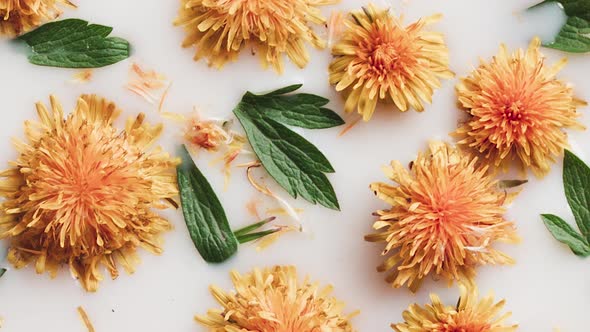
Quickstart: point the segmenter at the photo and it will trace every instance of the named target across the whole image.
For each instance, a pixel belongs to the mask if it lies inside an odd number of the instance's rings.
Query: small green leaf
[[[30,62],[37,65],[70,68],[92,68],[101,67],[116,63],[130,57],[130,46],[126,40],[115,37],[107,37],[112,31],[111,27],[93,24],[89,25],[87,21],[76,19],[67,19],[65,20],[48,23],[35,30],[23,35],[19,39],[25,41],[31,48],[31,53],[28,58]]]
[[[304,85],[301,84],[292,84],[294,85],[286,86],[286,87],[275,90],[264,95],[267,96],[271,96],[282,95],[293,92],[299,89]]]
[[[567,223],[564,220],[557,216],[549,214],[543,214],[542,217],[544,223],[547,228],[558,241],[569,246],[570,248],[576,255],[586,257],[590,255],[590,246],[586,240]]]
[[[264,237],[275,233],[279,231],[281,229],[270,229],[272,230],[268,230],[255,233],[252,233],[241,235],[237,237],[240,244],[243,244],[257,240]]]
[[[184,144],[180,149],[179,153],[183,161],[177,168],[178,183],[184,218],[192,240],[195,246],[205,261],[215,263],[223,262],[233,255],[238,249],[238,240],[231,230],[224,210],[215,193],[206,179],[194,163]]]
[[[0,278],[5,274],[7,270],[4,268],[0,268]]]
[[[581,53],[590,52],[590,0],[546,0],[542,2],[529,8],[529,9],[553,2],[559,3],[563,8],[569,18],[553,41],[543,45],[547,47],[573,53]]]
[[[256,95],[248,92],[241,100],[246,103],[255,104],[259,105],[264,108],[264,116],[286,125],[311,129],[320,129],[334,127],[344,124],[344,120],[336,113],[328,109],[322,107],[329,103],[328,99],[316,95],[303,93],[291,95],[283,95],[295,91],[301,87],[301,85],[294,85],[274,91],[264,95]]]
[[[299,195],[313,203],[319,203],[331,209],[339,209],[339,205],[333,188],[325,174],[334,172],[330,163],[322,153],[311,143],[279,122],[309,128],[321,128],[331,121],[335,126],[338,121],[332,111],[319,107],[328,101],[318,96],[304,94],[289,96],[278,95],[283,91],[294,91],[296,86],[292,86],[264,95],[259,96],[248,92],[234,110],[235,115],[243,126],[251,146],[268,173],[291,195],[295,198]],[[316,118],[309,114],[314,113]]]
[[[261,227],[275,220],[277,218],[275,217],[270,217],[261,221],[247,226],[237,230],[233,232],[236,237],[237,237],[248,234],[249,233],[260,228]]]
[[[586,240],[590,240],[590,168],[580,159],[570,151],[566,149],[564,158],[563,175],[564,188],[566,197],[569,205],[574,215],[578,227]]]

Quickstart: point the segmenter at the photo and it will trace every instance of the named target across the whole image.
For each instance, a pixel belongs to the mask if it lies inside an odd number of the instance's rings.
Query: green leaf
[[[577,225],[585,239],[590,240],[590,168],[581,160],[570,151],[566,149],[564,158],[563,175],[564,188],[566,197],[569,205],[574,215]]]
[[[266,236],[273,234],[279,231],[281,229],[270,229],[272,230],[260,231],[262,232],[244,234],[237,237],[240,244],[244,244],[250,242],[255,241]]]
[[[223,262],[233,255],[238,250],[238,240],[231,230],[224,210],[215,193],[206,179],[194,163],[184,144],[179,152],[183,162],[177,168],[178,183],[184,218],[192,240],[195,246],[205,261],[215,263]]]
[[[560,4],[563,8],[567,16],[571,17],[576,16],[586,20],[590,20],[590,0],[546,0],[536,5],[531,7],[532,8],[548,3],[555,2]]]
[[[236,237],[239,237],[243,235],[246,235],[251,232],[260,228],[276,219],[277,218],[273,216],[265,219],[261,221],[247,226],[237,230],[233,232]]]
[[[292,84],[294,85],[286,86],[286,87],[275,90],[266,94],[266,96],[271,96],[282,95],[293,92],[299,89],[304,85],[301,84]]]
[[[303,114],[303,109],[316,114],[321,119],[319,105],[328,102],[321,97],[303,94],[291,96],[280,95],[276,92],[265,95],[254,95],[248,91],[234,110],[234,113],[244,128],[249,141],[258,158],[269,174],[293,197],[301,196],[312,203],[317,203],[332,209],[339,209],[338,201],[332,186],[324,173],[333,173],[334,169],[324,155],[312,144],[305,139],[281,123],[311,128],[310,124],[320,124],[312,117],[307,117],[303,115],[299,118],[293,117],[292,114]],[[291,86],[277,91],[295,91]],[[329,121],[327,116],[322,118],[323,122]],[[324,109],[326,114],[331,111]],[[329,115],[334,119],[335,115]]]
[[[555,2],[560,4],[569,18],[553,41],[543,45],[547,47],[573,53],[581,53],[590,52],[590,39],[588,35],[590,34],[590,0],[546,0],[530,8],[537,7],[547,3]]]
[[[590,22],[578,17],[569,17],[566,24],[562,28],[559,33],[555,38],[554,41],[543,45],[550,48],[551,48],[573,53],[581,53],[590,52],[590,40],[587,36],[590,32]]]
[[[257,104],[264,105],[265,111],[265,116],[278,122],[288,125],[310,129],[319,129],[335,127],[344,124],[344,120],[337,114],[326,108],[322,108],[330,101],[321,97],[309,94],[297,94],[293,95],[279,97],[275,96],[263,96],[247,95],[243,98],[248,102],[252,102]]]
[[[76,19],[67,19],[65,20],[48,23],[35,30],[23,35],[19,39],[25,41],[31,48],[31,53],[28,57],[30,62],[37,65],[70,68],[92,68],[101,67],[116,63],[130,57],[130,46],[126,40],[115,37],[107,37],[112,31],[111,27],[93,24],[89,25],[87,21]]]
[[[576,255],[586,257],[590,255],[590,246],[586,240],[567,223],[564,220],[557,216],[549,214],[543,214],[542,217],[544,223],[547,228],[558,241],[569,246],[570,248]]]
[[[329,103],[328,99],[316,95],[303,93],[291,95],[284,95],[297,90],[303,85],[293,85],[262,95],[255,95],[248,92],[241,101],[257,104],[264,108],[264,115],[269,118],[281,123],[288,125],[310,129],[320,129],[334,127],[344,124],[344,120],[336,113],[328,109],[322,107]]]
[[[0,268],[0,278],[5,274],[7,270],[4,268]]]

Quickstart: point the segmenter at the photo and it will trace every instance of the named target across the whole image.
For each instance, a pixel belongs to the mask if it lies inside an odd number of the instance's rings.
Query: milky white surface
[[[447,303],[455,303],[459,291],[440,282],[427,282],[416,295],[405,289],[392,289],[375,269],[382,259],[379,255],[382,247],[364,241],[363,236],[371,231],[372,211],[387,207],[368,190],[369,182],[385,180],[380,167],[395,159],[407,163],[434,138],[449,140],[447,134],[455,128],[459,118],[454,91],[455,80],[445,81],[424,113],[380,110],[369,124],[360,124],[343,137],[337,137],[341,128],[303,131],[304,135],[324,152],[337,171],[329,177],[335,188],[343,211],[337,212],[309,205],[303,200],[290,200],[294,206],[304,208],[305,233],[287,235],[264,252],[257,252],[254,245],[243,245],[235,257],[222,265],[208,265],[198,255],[188,235],[180,211],[167,212],[176,229],[165,236],[165,252],[159,257],[141,252],[142,263],[132,277],[123,273],[116,281],[105,280],[96,294],[88,294],[73,280],[65,266],[54,281],[47,275],[36,275],[33,269],[9,270],[0,281],[0,314],[4,319],[3,331],[85,331],[75,310],[80,304],[86,309],[98,331],[201,331],[192,316],[218,306],[208,292],[209,283],[230,288],[228,273],[232,268],[245,273],[255,266],[291,264],[321,283],[333,283],[337,297],[346,302],[348,311],[361,310],[353,325],[360,331],[388,331],[390,323],[400,321],[402,311],[413,302],[426,303],[430,292],[438,292]],[[328,84],[327,66],[331,58],[329,51],[313,51],[311,63],[302,71],[288,63],[284,76],[260,69],[257,58],[245,52],[238,61],[218,71],[192,61],[193,51],[179,47],[185,33],[171,24],[179,6],[179,1],[133,0],[102,0],[98,1],[79,1],[79,10],[67,11],[67,17],[76,17],[115,27],[114,35],[128,39],[133,46],[133,58],[95,72],[92,81],[86,84],[71,83],[75,70],[39,67],[27,63],[24,50],[8,40],[0,41],[0,69],[3,79],[0,85],[0,163],[4,165],[17,156],[9,139],[23,136],[23,120],[36,118],[34,103],[39,100],[47,102],[49,94],[56,93],[69,111],[80,93],[96,93],[114,100],[129,117],[143,110],[152,121],[160,121],[154,107],[124,89],[130,64],[134,61],[165,74],[174,82],[165,106],[168,111],[189,114],[195,105],[207,116],[228,117],[245,90],[264,91],[294,83],[304,83],[304,91],[330,97],[330,107],[342,115],[343,102]],[[519,246],[502,246],[518,263],[510,267],[494,266],[479,268],[477,282],[483,294],[493,289],[498,297],[507,299],[506,309],[514,312],[510,322],[519,323],[523,332],[551,331],[556,326],[567,332],[586,332],[590,302],[589,262],[577,257],[551,237],[539,218],[539,213],[553,213],[573,222],[563,194],[560,163],[555,164],[549,176],[541,180],[533,178],[510,208],[506,216],[515,221],[523,241]],[[375,0],[378,5],[390,5],[410,22],[421,16],[442,12],[445,19],[432,27],[445,33],[450,50],[451,69],[463,77],[477,65],[479,57],[489,59],[504,41],[510,49],[525,47],[533,36],[539,35],[547,41],[565,19],[556,7],[530,13],[523,11],[535,1],[499,0],[417,0],[395,1]],[[211,166],[204,154],[196,161],[216,190],[234,227],[254,220],[246,211],[245,203],[256,196],[269,207],[272,202],[256,193],[247,183],[243,171],[234,171],[228,191],[223,192],[223,179],[219,166]],[[570,61],[559,77],[573,84],[578,97],[590,99],[590,55],[569,55]],[[589,132],[570,132],[574,152],[590,162]],[[169,121],[161,144],[171,152],[180,141],[179,128]],[[360,7],[365,1],[347,0],[323,10],[327,16],[334,9],[346,10]],[[557,61],[564,53],[543,49],[550,63]],[[587,108],[582,110],[582,123],[590,126],[590,115]]]

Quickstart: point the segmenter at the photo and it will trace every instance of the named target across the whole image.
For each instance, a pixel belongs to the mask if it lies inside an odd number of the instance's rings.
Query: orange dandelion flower
[[[434,90],[441,86],[440,78],[453,78],[454,74],[448,69],[449,61],[448,52],[442,33],[425,31],[425,27],[439,20],[442,15],[436,15],[421,19],[406,27],[402,26],[401,18],[394,17],[388,10],[377,9],[372,4],[360,11],[353,11],[345,21],[347,29],[342,35],[341,40],[331,49],[334,59],[329,67],[330,83],[346,97],[345,112],[357,110],[367,122],[372,116],[378,103],[392,103],[401,111],[406,111],[411,107],[418,111],[424,111],[423,102],[431,103]]]
[[[505,304],[505,299],[494,304],[494,298],[492,294],[480,300],[476,289],[469,290],[464,287],[460,287],[461,295],[456,306],[452,306],[444,305],[438,296],[435,293],[430,295],[432,303],[423,307],[416,304],[411,305],[403,314],[404,323],[392,324],[391,327],[398,332],[443,332],[458,331],[481,332],[512,332],[517,331],[518,325],[514,325],[510,326],[504,325],[504,321],[511,316],[511,312],[500,314]]]
[[[122,265],[130,274],[137,259],[135,255],[136,248],[140,247],[157,254],[161,252],[160,235],[171,227],[168,221],[153,212],[152,208],[162,209],[174,204],[173,198],[177,195],[175,168],[178,162],[159,149],[148,149],[162,132],[162,125],[152,126],[144,122],[143,113],[128,121],[125,130],[119,132],[112,124],[121,112],[113,103],[93,95],[80,96],[74,112],[64,119],[62,108],[55,96],[51,98],[51,112],[41,103],[36,104],[40,122],[25,122],[26,142],[17,142],[16,147],[20,155],[11,168],[0,173],[5,179],[0,182],[0,195],[6,199],[0,205],[1,237],[12,240],[7,259],[18,269],[34,261],[37,273],[49,272],[54,276],[60,263],[68,263],[73,274],[87,291],[95,291],[102,277],[98,269],[100,264],[106,267],[114,279],[118,274],[117,265]]]
[[[342,315],[344,304],[330,295],[332,289],[331,285],[320,290],[318,283],[312,283],[306,278],[303,282],[299,282],[295,266],[277,266],[261,270],[255,269],[249,274],[241,275],[236,272],[230,273],[235,287],[235,292],[227,293],[214,286],[211,287],[211,291],[216,300],[222,305],[223,310],[210,310],[206,316],[195,316],[196,320],[211,331],[220,332],[225,331],[229,332],[252,331],[265,332],[288,331],[306,332],[327,331],[340,332],[353,331],[350,321],[353,315]]]
[[[304,43],[309,43],[318,48],[325,48],[325,42],[310,28],[310,23],[322,24],[326,21],[317,7],[337,3],[339,0],[181,0],[182,5],[176,24],[184,27],[188,35],[183,43],[183,47],[196,46],[195,60],[206,58],[211,66],[221,68],[225,63],[236,60],[240,52],[246,48],[256,49],[259,53],[262,65],[265,69],[270,65],[280,74],[283,70],[283,55],[285,54],[300,68],[304,68],[310,59]]]
[[[519,50],[510,55],[505,46],[501,44],[499,53],[489,64],[482,60],[480,65],[469,77],[463,78],[456,88],[459,102],[468,114],[468,119],[453,135],[459,139],[458,144],[469,148],[493,165],[506,169],[511,161],[516,161],[522,169],[530,168],[535,175],[539,177],[548,173],[551,165],[569,144],[564,128],[585,129],[577,120],[576,108],[587,104],[574,97],[572,88],[554,77],[567,62],[565,58],[548,68],[539,49],[541,42],[535,37],[526,52]]]
[[[63,4],[75,7],[69,0],[0,0],[0,35],[5,35],[12,36],[19,35],[36,27],[47,21],[52,20],[59,16],[61,12],[58,5]]]
[[[408,171],[396,160],[385,171],[387,176],[398,185],[372,183],[371,188],[379,198],[391,205],[390,209],[375,212],[379,219],[373,224],[378,233],[365,236],[367,241],[384,243],[383,255],[390,255],[377,269],[381,272],[392,271],[386,280],[396,288],[406,285],[414,292],[427,275],[434,275],[447,280],[450,284],[453,280],[472,285],[476,266],[486,264],[513,264],[511,258],[491,247],[495,241],[514,243],[518,240],[513,223],[504,219],[505,206],[513,196],[499,189],[498,184],[487,172],[487,166],[479,166],[476,158],[472,158],[460,150],[441,142],[431,142],[428,152],[419,154]]]

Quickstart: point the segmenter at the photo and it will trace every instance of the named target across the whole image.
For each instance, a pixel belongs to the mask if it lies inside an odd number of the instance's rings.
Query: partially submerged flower
[[[313,30],[310,24],[324,24],[325,20],[318,7],[338,2],[338,0],[223,0],[219,1],[207,0],[181,0],[182,4],[178,18],[175,23],[184,27],[188,35],[183,43],[183,47],[196,46],[195,61],[205,57],[211,66],[220,68],[229,61],[235,61],[242,50],[251,48],[259,53],[262,65],[266,68],[270,65],[280,74],[283,70],[283,56],[287,55],[296,65],[302,68],[309,62],[309,55],[304,44],[309,43],[318,48],[325,48],[325,43]]]
[[[277,266],[261,270],[255,269],[249,274],[241,275],[236,272],[230,273],[235,287],[235,292],[225,292],[215,286],[211,286],[211,291],[216,300],[221,304],[223,310],[210,310],[206,316],[196,316],[196,320],[211,331],[229,331],[233,332],[248,331],[268,332],[287,331],[307,332],[326,331],[338,332],[353,331],[350,321],[351,315],[342,314],[344,304],[330,295],[332,287],[319,288],[318,283],[312,283],[306,278],[302,283],[298,277],[295,267],[289,266]]]
[[[219,121],[203,119],[198,115],[190,117],[187,123],[184,136],[190,147],[198,149],[203,149],[209,151],[217,151],[220,147],[224,146],[232,140],[231,134],[223,128],[223,124],[220,124]]]
[[[222,151],[221,156],[213,160],[213,163],[223,162],[223,170],[225,178],[225,186],[228,186],[231,175],[231,164],[237,159],[240,154],[245,152],[245,147],[247,140],[245,137],[231,130],[233,121],[229,120],[204,119],[197,113],[185,120],[186,124],[184,134],[184,139],[191,150],[197,151],[202,149],[211,152],[215,152]]]
[[[505,299],[494,304],[494,298],[492,294],[480,300],[476,288],[468,289],[464,287],[460,287],[461,295],[456,306],[451,306],[443,304],[439,297],[434,294],[430,295],[432,303],[428,304],[423,307],[417,304],[413,304],[403,313],[404,323],[392,324],[391,327],[398,332],[449,332],[453,331],[476,332],[510,332],[517,331],[518,325],[505,325],[504,321],[511,316],[510,312],[502,314],[502,310],[505,304]]]
[[[119,132],[112,124],[121,112],[113,103],[93,95],[82,95],[73,111],[65,120],[61,105],[55,97],[51,96],[51,111],[39,102],[37,108],[40,122],[25,122],[26,142],[16,142],[19,158],[11,164],[11,168],[0,173],[5,179],[0,182],[0,195],[6,199],[0,206],[1,238],[11,239],[8,260],[18,269],[34,261],[37,273],[48,271],[54,276],[60,264],[67,263],[86,290],[95,291],[102,277],[98,267],[105,266],[113,278],[118,276],[117,264],[122,266],[131,274],[137,260],[135,252],[140,247],[157,254],[161,252],[161,233],[170,229],[170,223],[151,209],[163,209],[176,203],[172,200],[177,194],[175,167],[179,162],[152,145],[162,131],[162,125],[152,126],[144,122],[143,113],[129,120],[124,130]]]
[[[372,183],[371,188],[379,198],[391,205],[391,209],[376,211],[378,219],[373,226],[377,233],[365,236],[367,241],[384,243],[383,256],[390,255],[377,270],[381,272],[392,271],[386,280],[396,288],[406,285],[414,292],[427,275],[438,276],[450,282],[455,280],[472,285],[476,267],[485,264],[512,264],[513,259],[491,247],[497,241],[513,243],[518,240],[513,223],[504,219],[505,206],[513,196],[498,188],[497,182],[488,172],[487,166],[478,165],[477,158],[473,158],[459,150],[442,142],[432,142],[428,151],[418,155],[408,171],[398,161],[394,161],[385,171],[388,177],[398,184]]]
[[[347,29],[342,35],[341,40],[331,49],[334,59],[329,68],[331,84],[336,86],[336,90],[342,92],[346,100],[345,107],[346,112],[358,111],[366,122],[370,119],[378,103],[391,103],[401,111],[406,111],[411,108],[420,111],[424,110],[424,102],[431,103],[434,90],[441,86],[440,79],[452,78],[455,74],[448,69],[449,61],[448,50],[441,33],[423,30],[425,27],[439,20],[442,15],[436,15],[420,19],[406,27],[402,26],[401,18],[396,17],[386,9],[379,9],[371,5],[360,10],[351,12],[345,22]]]
[[[543,55],[539,52],[540,40],[536,37],[530,44],[527,51],[519,50],[510,55],[505,46],[501,44],[499,53],[488,63],[482,60],[480,66],[458,84],[456,88],[459,102],[468,114],[468,119],[452,134],[459,139],[458,144],[466,147],[483,158],[492,165],[507,168],[511,162],[515,162],[523,169],[530,168],[536,176],[542,176],[548,173],[552,164],[568,145],[568,139],[564,129],[568,128],[579,129],[585,128],[577,121],[578,115],[575,109],[587,103],[576,98],[571,87],[556,78],[556,74],[568,62],[565,58],[551,67],[546,66]]]
[[[61,14],[59,4],[74,6],[70,1],[66,0],[0,0],[0,35],[5,35],[12,36],[19,35],[36,27],[47,21],[54,19]]]

